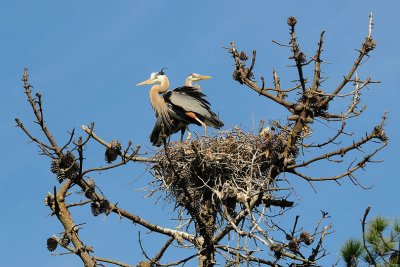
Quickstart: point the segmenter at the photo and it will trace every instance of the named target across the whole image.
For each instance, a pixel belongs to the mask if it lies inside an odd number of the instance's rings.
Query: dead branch
[[[313,90],[317,90],[319,87],[321,83],[321,65],[322,61],[320,57],[321,57],[323,42],[323,38],[325,31],[322,31],[320,35],[320,39],[318,44],[318,48],[316,53],[313,59],[315,63],[314,66],[314,74],[313,83],[311,87]]]
[[[248,77],[248,70],[243,64],[240,60],[240,53],[236,50],[235,45],[235,44],[232,40],[231,44],[231,48],[229,50],[233,57],[235,62],[235,67],[236,69],[233,75],[235,80],[239,81],[240,83],[245,84],[258,93],[280,104],[286,108],[286,109],[290,110],[293,104],[280,98],[269,93],[264,89],[257,86],[257,84],[250,79]]]
[[[384,124],[386,120],[386,116],[383,116],[381,123],[375,127],[374,128],[371,132],[364,137],[357,141],[346,147],[343,147],[331,152],[323,154],[323,155],[315,157],[307,161],[302,161],[304,162],[291,166],[287,166],[287,170],[291,170],[296,169],[307,166],[314,162],[330,158],[338,155],[343,156],[350,151],[355,149],[359,149],[360,147],[373,139],[377,139],[383,141],[381,148],[382,146],[382,148],[386,146],[387,145],[385,133],[381,131],[377,130],[378,129],[382,129],[383,125]],[[372,153],[375,154],[376,152]],[[370,158],[372,157],[367,157]]]
[[[107,148],[111,148],[111,144],[109,143],[108,143],[94,133],[95,132],[89,129],[86,125],[82,125],[82,129],[91,137],[101,144]],[[125,159],[130,160],[136,162],[154,162],[152,159],[140,157],[135,157],[137,156],[131,157],[133,156],[128,154],[124,155],[119,155],[125,157]]]
[[[332,96],[330,96],[325,99],[321,102],[321,106],[326,106],[329,102],[333,100],[335,96],[341,92],[341,91],[347,84],[352,78],[355,72],[358,68],[362,61],[364,57],[368,56],[369,52],[373,50],[375,48],[376,44],[374,40],[372,38],[372,24],[373,18],[371,13],[370,17],[369,24],[369,31],[367,36],[364,42],[363,43],[362,42],[361,49],[357,51],[359,52],[358,56],[347,75],[344,77],[342,81],[332,93]]]
[[[86,201],[82,201],[75,203],[68,204],[67,203],[66,208],[76,207],[79,206],[83,206],[92,202],[92,200],[84,200]]]
[[[377,266],[377,264],[374,258],[369,250],[368,246],[366,244],[365,231],[366,219],[370,211],[370,206],[368,206],[365,211],[362,222],[361,221],[362,227],[362,234],[363,244],[364,248],[367,253],[370,260],[373,265],[373,266]]]
[[[298,74],[301,85],[303,92],[307,91],[306,90],[306,86],[305,81],[303,74],[303,65],[306,61],[306,57],[304,53],[302,52],[301,51],[299,46],[297,42],[297,40],[295,28],[297,21],[294,17],[289,17],[288,20],[288,25],[291,27],[290,32],[290,40],[289,44],[291,48],[293,55],[291,58],[295,60],[296,65],[298,72]]]
[[[130,161],[135,161],[137,155],[139,151],[140,147],[138,144],[135,149],[132,153],[131,155],[127,155],[127,153],[124,153],[122,154],[123,156],[121,161],[117,163],[111,165],[98,167],[85,170],[86,171],[82,172],[82,176],[83,176],[91,172],[99,172],[107,170],[116,168],[120,166],[125,165]]]
[[[98,257],[96,256],[93,257],[95,261],[100,262],[110,263],[111,264],[123,267],[133,267],[133,265],[126,264],[122,262],[110,259]]]
[[[164,254],[165,252],[168,248],[173,242],[175,239],[176,238],[171,238],[166,241],[166,242],[160,250],[150,261],[153,263],[158,263]]]
[[[198,256],[197,254],[194,254],[185,258],[184,259],[169,263],[163,264],[158,263],[157,266],[161,266],[166,267],[171,266],[175,266],[179,265],[184,264],[194,258]]]
[[[343,121],[341,127],[334,136],[330,138],[325,142],[318,144],[302,144],[303,147],[308,148],[313,148],[317,147],[320,148],[324,146],[329,144],[334,143],[334,142],[337,138],[343,134],[344,134],[344,129],[346,125],[346,123],[347,122]]]
[[[61,152],[54,138],[48,129],[47,126],[44,121],[43,116],[42,108],[41,95],[38,93],[36,94],[37,100],[34,99],[31,94],[31,90],[32,86],[29,84],[28,77],[29,76],[26,68],[25,67],[23,74],[23,79],[22,79],[24,84],[23,86],[25,90],[25,93],[31,106],[35,116],[36,116],[37,121],[36,121],[40,126],[43,133],[44,133],[51,145],[51,149],[55,151],[56,154],[60,156]]]
[[[72,180],[67,180],[60,189],[55,195],[55,203],[56,203],[54,211],[57,217],[62,224],[64,228],[66,233],[70,234],[71,241],[74,246],[76,252],[74,253],[80,257],[85,266],[90,267],[96,267],[96,262],[89,253],[87,246],[85,246],[78,235],[78,231],[70,213],[65,202],[65,196],[68,190],[72,183]]]
[[[326,181],[334,181],[347,177],[351,178],[352,180],[357,182],[357,184],[363,187],[354,176],[353,173],[357,170],[361,168],[364,168],[367,163],[370,162],[374,162],[370,160],[376,154],[385,147],[388,144],[384,144],[378,148],[373,152],[371,153],[366,156],[352,167],[350,166],[347,171],[344,172],[340,174],[334,176],[324,177],[313,177],[305,175],[295,170],[294,169],[289,171],[289,172],[298,176],[308,181],[319,181],[317,182]]]

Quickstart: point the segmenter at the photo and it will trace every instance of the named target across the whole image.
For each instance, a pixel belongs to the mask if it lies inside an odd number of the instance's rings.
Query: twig
[[[165,252],[175,239],[176,238],[171,237],[171,238],[166,241],[166,242],[157,254],[150,260],[152,263],[156,263],[160,261],[160,260],[164,254]]]
[[[16,124],[17,122],[17,127],[19,127],[33,142],[37,143],[40,148],[45,151],[46,149],[53,150],[55,149],[51,146],[47,145],[44,143],[40,141],[35,137],[31,135],[29,131],[28,131],[20,120],[19,118],[15,118]]]
[[[322,246],[323,241],[328,229],[332,228],[330,227],[332,226],[325,226],[323,229],[318,243],[314,249],[312,249],[312,253],[309,257],[308,259],[311,261],[313,261],[315,260],[317,256],[320,251],[320,249]]]
[[[370,252],[366,243],[365,232],[366,219],[370,211],[371,206],[368,206],[365,211],[361,224],[362,224],[362,234],[363,244],[364,248],[367,253],[370,260],[373,265],[373,266],[377,266],[377,264],[374,258]]]
[[[92,202],[93,202],[92,200],[88,200],[82,201],[82,200],[79,202],[68,204],[67,203],[66,208],[69,208],[79,206],[83,206]]]
[[[39,98],[39,101],[37,102],[34,100],[31,94],[31,90],[32,86],[29,84],[28,77],[28,72],[26,68],[24,68],[23,77],[22,81],[23,80],[25,92],[26,95],[34,113],[37,119],[37,122],[41,127],[42,132],[44,133],[50,143],[52,147],[52,148],[58,156],[61,156],[61,152],[54,138],[51,133],[48,129],[43,119],[41,104],[41,99],[40,94],[38,94]]]
[[[183,264],[198,256],[199,255],[196,254],[192,255],[181,260],[180,260],[173,262],[165,264],[158,263],[157,266],[162,266],[166,267],[171,266],[176,266],[182,264]]]
[[[369,25],[367,38],[370,39],[372,38],[372,34],[373,24],[374,26],[373,21],[373,15],[371,10],[369,17]]]
[[[70,137],[66,144],[60,148],[61,153],[65,148],[67,148],[72,141],[74,136],[75,130],[75,128],[73,128],[70,134]]]
[[[368,55],[369,51],[373,49],[369,43],[372,41],[372,36],[371,38],[373,21],[372,13],[371,13],[369,21],[369,32],[366,39],[365,40],[362,45],[360,50],[358,50],[359,52],[358,56],[353,65],[343,80],[332,93],[332,96],[329,96],[321,102],[320,106],[326,106],[345,86],[351,79],[353,76],[355,72],[361,63],[364,57]]]
[[[233,57],[235,61],[236,71],[240,78],[242,82],[261,95],[262,95],[280,104],[284,107],[290,111],[293,105],[293,104],[289,102],[271,94],[267,92],[262,88],[258,87],[256,83],[249,79],[248,80],[247,74],[240,60],[239,54],[235,47],[235,44],[232,40],[231,44],[231,48],[229,50]]]
[[[82,129],[89,135],[92,137],[101,144],[107,148],[111,148],[111,144],[109,143],[108,143],[98,136],[85,125],[82,125]],[[125,158],[135,162],[157,162],[153,159],[149,158],[137,157],[135,156],[131,158],[131,155],[125,154],[127,155],[123,155],[121,152],[120,156],[126,157]]]
[[[341,127],[333,137],[329,138],[326,142],[314,145],[312,144],[308,145],[304,144],[301,145],[304,147],[309,148],[316,147],[320,148],[331,143],[332,143],[340,136],[344,133],[344,129],[346,125],[346,123],[347,122],[343,121]]]
[[[294,25],[291,26],[290,36],[291,34],[290,43],[293,54],[293,57],[292,57],[295,61],[298,72],[299,79],[302,87],[303,92],[303,94],[306,90],[305,80],[303,74],[303,69],[302,69],[304,61],[305,61],[305,57],[304,53],[301,52],[298,44]]]
[[[123,156],[124,154],[122,161],[111,165],[98,167],[85,170],[82,174],[82,176],[83,176],[91,172],[96,171],[98,172],[111,169],[124,165],[131,160],[136,161],[135,159],[137,154],[138,154],[140,147],[138,144],[137,146],[131,155],[126,156],[126,153],[122,154]]]
[[[135,267],[132,265],[126,264],[122,262],[118,261],[105,258],[97,257],[98,256],[93,256],[94,260],[97,261],[104,262],[116,265],[123,267]]]
[[[139,245],[143,255],[147,258],[146,259],[150,261],[151,263],[151,259],[147,254],[144,249],[142,245],[141,235],[140,234],[140,230],[138,233],[138,239]]]
[[[357,170],[364,167],[367,162],[371,162],[370,159],[387,145],[385,142],[383,145],[382,145],[373,152],[364,157],[364,158],[357,163],[354,167],[350,168],[345,172],[342,173],[335,176],[323,177],[313,177],[305,175],[301,173],[294,169],[289,170],[288,172],[296,175],[308,181],[319,181],[317,182],[326,181],[333,181],[341,179],[349,176]],[[359,185],[362,186],[357,180],[356,180]],[[353,175],[352,177],[354,179],[355,179]]]
[[[313,59],[314,59],[315,64],[314,69],[314,75],[313,82],[312,86],[313,90],[317,90],[319,88],[321,81],[320,82],[321,76],[321,63],[322,61],[320,57],[321,56],[323,41],[324,31],[322,31],[320,35],[320,40],[318,44],[318,48],[316,54]]]
[[[340,148],[334,151],[327,153],[324,154],[320,156],[315,157],[307,161],[302,161],[304,162],[295,165],[289,166],[286,168],[289,170],[297,169],[298,168],[307,166],[314,162],[325,159],[327,159],[333,156],[340,155],[344,155],[348,152],[352,150],[357,149],[363,145],[364,144],[375,138],[378,138],[373,130],[366,136],[362,138],[356,142],[354,142],[350,145],[346,147]],[[383,146],[387,146],[384,144],[387,142],[384,142]],[[382,123],[379,125],[382,125],[383,121]]]

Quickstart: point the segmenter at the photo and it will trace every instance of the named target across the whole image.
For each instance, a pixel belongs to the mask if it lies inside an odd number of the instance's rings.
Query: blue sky
[[[398,46],[400,39],[396,31],[400,25],[397,18],[400,5],[399,1],[260,1],[139,1],[2,1],[0,11],[1,58],[0,63],[0,86],[4,96],[0,110],[0,125],[3,139],[2,172],[0,179],[0,225],[2,240],[0,250],[8,256],[1,259],[4,266],[80,266],[75,256],[52,257],[45,247],[46,238],[63,230],[54,218],[46,217],[48,210],[42,203],[46,192],[52,190],[55,180],[49,171],[50,160],[37,154],[38,149],[15,127],[14,118],[19,117],[34,134],[40,136],[22,89],[21,77],[24,66],[29,69],[31,85],[43,95],[46,122],[60,144],[68,138],[67,132],[74,128],[81,134],[80,125],[95,121],[97,133],[107,140],[118,139],[125,145],[130,139],[136,144],[142,144],[142,153],[154,151],[148,140],[154,121],[154,115],[148,100],[148,87],[134,87],[139,82],[147,79],[150,73],[166,67],[173,87],[181,85],[186,75],[192,72],[210,75],[214,78],[201,84],[214,108],[220,115],[228,129],[238,125],[249,130],[254,129],[260,120],[281,120],[287,117],[284,109],[231,80],[233,61],[220,45],[228,46],[233,39],[239,48],[248,52],[257,49],[258,58],[254,73],[266,76],[266,81],[271,84],[270,74],[274,66],[278,70],[283,86],[289,87],[296,78],[294,69],[287,68],[289,51],[272,43],[272,39],[284,42],[288,40],[287,16],[294,16],[298,19],[297,32],[300,44],[308,56],[314,54],[320,31],[326,30],[323,58],[332,64],[325,65],[325,74],[330,77],[325,86],[327,91],[338,82],[355,59],[356,52],[367,33],[368,13],[373,11],[375,19],[374,36],[378,45],[367,62],[357,72],[362,79],[370,76],[383,82],[365,91],[362,96],[368,111],[357,121],[353,121],[351,127],[356,134],[362,134],[377,123],[384,111],[389,111],[389,120],[386,127],[390,140],[390,146],[377,156],[385,162],[371,166],[357,175],[365,185],[374,185],[373,189],[366,191],[345,180],[340,187],[334,183],[316,184],[317,194],[306,183],[298,179],[290,181],[295,185],[299,207],[283,219],[291,222],[296,214],[300,214],[305,227],[313,227],[319,217],[321,209],[330,212],[335,232],[327,238],[325,245],[331,253],[325,260],[325,264],[336,262],[340,245],[349,237],[360,235],[360,220],[366,207],[372,205],[371,215],[381,214],[390,218],[399,217],[400,211],[396,201],[400,183],[396,167],[400,145],[398,141],[399,109],[397,88],[400,81]],[[95,176],[97,183],[113,201],[119,201],[121,206],[147,218],[171,226],[172,208],[161,203],[154,205],[155,199],[145,199],[142,191],[136,191],[152,180],[144,165],[134,164],[124,168]],[[111,257],[134,264],[142,257],[137,247],[137,227],[113,217],[105,219],[88,216],[89,208],[75,212],[76,222],[88,222],[81,234],[83,239],[93,245],[98,256]],[[94,143],[89,145],[87,167],[103,165],[103,149]],[[309,171],[317,175],[335,170],[323,166]],[[149,249],[161,240],[156,238],[145,242]],[[191,127],[200,134],[202,129]]]

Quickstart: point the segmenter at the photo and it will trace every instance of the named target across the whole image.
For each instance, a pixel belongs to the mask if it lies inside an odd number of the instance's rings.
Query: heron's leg
[[[187,125],[186,127],[188,134],[186,140],[187,141],[191,139],[191,133]]]
[[[203,121],[202,124],[204,131],[204,136],[206,137],[207,136],[206,129],[207,128],[205,123]]]
[[[203,128],[204,130],[204,136],[207,136],[206,131],[206,124],[197,117],[195,113],[191,112],[185,112],[186,115],[191,118],[196,120],[196,121],[200,123],[200,124]]]
[[[202,126],[204,130],[204,136],[206,137],[207,136],[206,129],[207,128],[205,123],[200,120],[196,117],[196,119]]]
[[[202,126],[204,130],[204,136],[206,137],[207,136],[206,129],[207,128],[206,124],[196,117],[196,119]]]
[[[185,133],[186,127],[182,128],[181,129],[181,136],[180,141],[183,142],[183,138]]]

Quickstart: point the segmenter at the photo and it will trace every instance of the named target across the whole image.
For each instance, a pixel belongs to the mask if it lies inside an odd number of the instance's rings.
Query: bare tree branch
[[[22,79],[24,84],[23,86],[25,90],[25,93],[36,117],[37,121],[37,122],[41,127],[42,131],[46,136],[51,145],[53,150],[55,150],[56,154],[60,156],[61,152],[54,138],[48,129],[47,126],[44,121],[43,116],[42,109],[41,96],[38,92],[36,95],[38,99],[38,101],[37,101],[33,98],[31,94],[31,90],[32,86],[29,84],[28,77],[28,73],[26,68],[25,67],[23,75],[23,79]]]
[[[124,267],[133,267],[133,265],[126,264],[122,262],[100,257],[95,256],[93,257],[95,261],[108,263],[119,266]]]
[[[82,125],[82,129],[89,135],[101,144],[107,148],[111,148],[111,144],[109,143],[108,143],[98,136],[86,126],[84,125]],[[127,159],[132,160],[130,161],[145,162],[154,162],[154,160],[147,158],[139,157],[128,155],[129,154],[123,155],[122,154],[119,156],[123,156]]]

